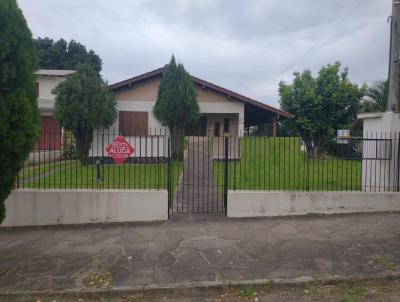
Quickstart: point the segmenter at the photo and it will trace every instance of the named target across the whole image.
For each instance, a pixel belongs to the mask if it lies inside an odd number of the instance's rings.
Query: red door
[[[52,116],[41,116],[41,133],[39,141],[36,144],[34,148],[36,150],[57,150],[61,149],[61,130],[58,126],[55,120]]]

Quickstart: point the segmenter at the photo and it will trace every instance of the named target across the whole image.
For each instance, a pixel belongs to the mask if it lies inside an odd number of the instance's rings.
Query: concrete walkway
[[[222,217],[174,219],[163,223],[68,226],[33,228],[0,228],[0,292],[17,290],[81,288],[97,275],[110,282],[104,285],[117,287],[155,284],[160,285],[203,281],[246,280],[273,278],[306,280],[310,277],[324,279],[334,277],[373,277],[400,273],[400,213],[344,215],[330,216],[232,220]]]
[[[188,143],[188,147],[185,156],[183,166],[183,171],[175,195],[173,209],[173,213],[207,213],[222,214],[224,213],[222,197],[222,188],[217,186],[214,181],[213,163],[209,149],[212,147],[208,137],[187,137]]]

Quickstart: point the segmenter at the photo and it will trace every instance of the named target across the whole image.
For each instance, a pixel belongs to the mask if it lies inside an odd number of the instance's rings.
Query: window
[[[36,87],[36,98],[39,98],[39,83],[37,80],[36,84],[35,89]]]
[[[148,134],[148,112],[130,111],[119,111],[119,131],[121,135],[126,136],[144,136]]]
[[[224,133],[229,133],[230,129],[230,119],[228,118],[224,118]]]

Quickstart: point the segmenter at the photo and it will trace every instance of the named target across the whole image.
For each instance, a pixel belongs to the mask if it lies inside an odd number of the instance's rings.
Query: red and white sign
[[[132,154],[135,152],[134,148],[125,140],[123,136],[117,136],[115,140],[109,145],[107,146],[106,150],[109,155],[114,159],[115,163],[120,165],[124,163],[127,158]]]

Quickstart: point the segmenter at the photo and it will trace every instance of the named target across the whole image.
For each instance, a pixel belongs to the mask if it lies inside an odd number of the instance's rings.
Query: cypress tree
[[[5,207],[4,202],[14,186],[18,173],[39,135],[39,114],[35,92],[35,77],[34,73],[37,67],[37,58],[32,36],[25,19],[15,0],[0,0],[0,115],[0,224],[5,217]]]
[[[195,89],[191,77],[182,64],[177,64],[173,55],[170,62],[166,67],[162,78],[159,85],[157,100],[153,110],[153,114],[162,125],[168,127],[172,138],[172,154],[175,159],[182,158],[183,152],[183,137],[187,127],[193,125],[198,121],[199,115],[199,107],[197,102]]]

